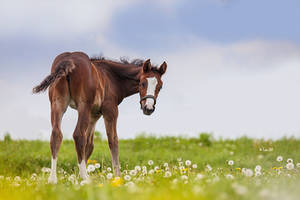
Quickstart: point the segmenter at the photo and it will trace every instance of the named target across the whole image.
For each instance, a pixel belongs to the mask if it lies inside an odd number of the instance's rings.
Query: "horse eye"
[[[146,87],[146,83],[144,82],[141,83],[142,88],[145,88]]]

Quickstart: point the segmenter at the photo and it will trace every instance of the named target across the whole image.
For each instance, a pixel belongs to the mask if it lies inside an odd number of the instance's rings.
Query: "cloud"
[[[9,36],[12,34],[34,34],[41,37],[63,37],[65,39],[83,34],[88,34],[84,37],[90,37],[91,32],[105,32],[109,27],[111,18],[121,8],[125,8],[136,1],[132,0],[121,1],[123,0],[107,1],[88,0],[84,2],[76,0],[75,1],[71,0],[61,1],[58,0],[48,1],[28,0],[28,1],[5,0],[1,1],[0,14],[0,23],[2,30],[0,36]]]

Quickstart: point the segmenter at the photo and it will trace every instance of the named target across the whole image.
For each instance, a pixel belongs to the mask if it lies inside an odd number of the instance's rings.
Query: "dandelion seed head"
[[[232,166],[233,164],[234,166],[234,161],[233,160],[229,160],[228,163],[228,165]]]
[[[100,168],[100,164],[98,163],[96,163],[95,166],[96,169],[99,169]]]
[[[198,168],[197,167],[197,164],[193,164],[192,167],[194,169]]]
[[[186,160],[185,163],[186,166],[190,166],[192,162],[190,160]]]
[[[149,160],[148,162],[148,166],[149,164],[150,166],[154,164],[155,163],[151,160]]]
[[[286,164],[286,168],[289,170],[295,169],[294,168],[294,164],[292,162],[288,162],[290,163]]]
[[[113,178],[113,174],[112,173],[108,173],[106,176],[107,179],[109,180]]]
[[[278,156],[276,160],[279,162],[283,161],[283,157],[282,156]]]

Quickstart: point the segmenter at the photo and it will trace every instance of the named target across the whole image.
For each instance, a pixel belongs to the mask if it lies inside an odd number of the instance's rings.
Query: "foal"
[[[149,59],[145,61],[137,60],[131,63],[123,60],[120,62],[102,59],[91,59],[84,53],[80,52],[66,53],[61,54],[56,57],[52,65],[51,74],[44,79],[40,84],[33,89],[33,93],[38,93],[44,91],[49,87],[49,98],[51,105],[51,116],[52,132],[50,140],[50,145],[52,156],[50,176],[48,180],[49,183],[57,183],[56,168],[57,160],[57,156],[63,137],[61,130],[61,120],[68,106],[78,111],[78,120],[73,135],[75,143],[81,179],[86,180],[88,176],[86,169],[86,163],[92,153],[94,147],[93,140],[95,125],[99,118],[103,116],[105,124],[108,142],[112,158],[112,164],[115,176],[120,176],[120,168],[119,164],[117,126],[118,110],[118,106],[124,98],[139,92],[140,96],[140,105],[145,115],[149,115],[153,113],[155,109],[156,100],[159,92],[162,87],[162,83],[161,76],[166,72],[167,66],[165,62],[158,68],[152,66]]]

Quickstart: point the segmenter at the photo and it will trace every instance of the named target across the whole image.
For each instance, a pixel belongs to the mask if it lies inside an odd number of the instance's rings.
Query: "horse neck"
[[[137,68],[132,69],[136,71],[136,76],[134,78],[130,79],[126,79],[122,81],[122,86],[121,86],[123,91],[124,97],[124,98],[130,96],[139,92],[139,83],[141,67],[135,67]]]

